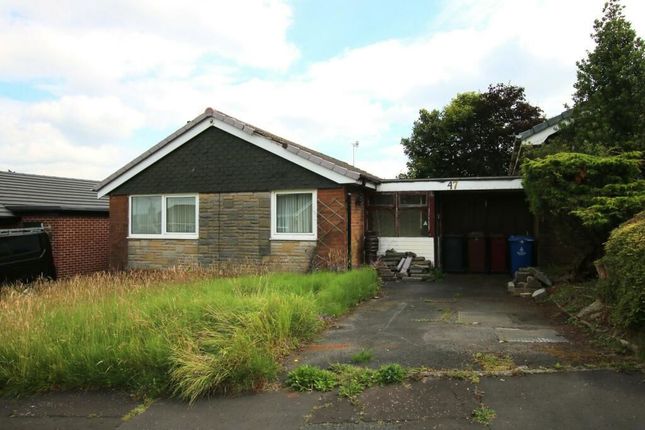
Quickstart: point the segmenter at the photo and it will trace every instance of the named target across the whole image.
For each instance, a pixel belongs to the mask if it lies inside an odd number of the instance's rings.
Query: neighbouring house
[[[98,199],[93,189],[98,182],[88,180],[36,175],[0,171],[0,229],[18,228],[42,226],[49,232],[56,271],[58,278],[97,271],[106,270],[108,266],[109,203],[107,198]]]
[[[110,265],[114,268],[160,268],[178,265],[207,265],[224,261],[251,261],[273,266],[279,270],[304,271],[318,267],[356,266],[365,263],[364,238],[369,230],[379,237],[379,254],[386,250],[411,251],[442,266],[443,242],[450,243],[460,236],[465,242],[467,234],[479,238],[502,235],[534,233],[533,221],[525,201],[520,179],[515,177],[402,180],[385,180],[346,163],[307,148],[215,110],[209,109],[101,182],[96,188],[99,197],[110,196]]]
[[[529,129],[524,131],[517,135],[517,144],[510,165],[509,174],[513,175],[517,173],[519,169],[519,161],[521,158],[522,148],[528,146],[537,146],[546,144],[553,135],[557,134],[561,127],[569,121],[574,109],[569,109],[553,117],[549,118],[545,121],[536,125]]]

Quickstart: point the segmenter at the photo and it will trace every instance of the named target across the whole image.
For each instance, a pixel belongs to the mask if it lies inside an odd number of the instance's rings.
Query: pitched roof
[[[99,183],[95,189],[101,189],[154,154],[166,147],[174,141],[204,121],[212,118],[221,121],[242,131],[250,136],[260,136],[270,141],[303,159],[354,180],[365,179],[372,182],[380,182],[381,178],[342,161],[283,138],[253,125],[242,121],[209,107],[204,112],[146,151]]]
[[[38,210],[67,211],[88,211],[107,212],[109,208],[109,202],[107,198],[97,199],[97,194],[92,190],[98,182],[89,180],[57,177],[0,171],[0,217],[10,217],[21,211]]]
[[[568,118],[572,115],[573,109],[569,109],[559,114],[550,118],[543,122],[534,126],[533,127],[518,134],[517,137],[520,140],[524,140],[538,133],[556,125]]]

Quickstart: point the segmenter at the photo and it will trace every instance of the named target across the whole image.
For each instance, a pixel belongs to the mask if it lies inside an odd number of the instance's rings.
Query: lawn
[[[190,400],[213,393],[256,389],[275,379],[280,369],[280,359],[303,342],[311,340],[324,326],[325,316],[338,316],[377,292],[378,280],[374,271],[366,268],[343,273],[277,274],[189,280],[157,273],[103,274],[54,283],[26,291],[6,288],[0,297],[0,390],[5,396],[59,389],[125,389],[146,396],[173,395]]]

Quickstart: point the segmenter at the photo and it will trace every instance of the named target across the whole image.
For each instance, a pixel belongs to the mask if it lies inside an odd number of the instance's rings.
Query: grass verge
[[[172,394],[190,400],[216,392],[238,391],[258,388],[276,377],[280,358],[304,341],[310,340],[323,326],[324,317],[340,315],[359,302],[374,295],[379,287],[376,273],[369,268],[344,273],[276,274],[192,281],[141,274],[101,275],[77,278],[72,281],[48,284],[26,291],[8,288],[0,297],[0,393],[13,395],[58,389],[123,389],[149,397]]]

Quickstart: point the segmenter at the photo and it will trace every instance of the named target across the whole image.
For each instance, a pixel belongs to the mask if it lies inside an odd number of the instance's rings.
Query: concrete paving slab
[[[409,384],[399,384],[388,386],[371,388],[360,395],[358,400],[363,407],[363,420],[368,421],[416,421],[440,418],[451,418],[462,419],[469,416],[472,411],[477,405],[474,394],[474,385],[467,381],[447,379],[428,379],[424,382],[420,381]]]
[[[500,342],[521,343],[568,343],[567,339],[551,328],[533,329],[505,328],[496,328],[495,333]]]
[[[321,399],[315,407],[311,410],[307,419],[307,424],[352,423],[358,423],[361,419],[361,411],[348,399],[339,397],[336,392],[331,392],[323,395]]]
[[[500,327],[509,327],[513,325],[512,319],[507,313],[497,312],[469,311],[460,311],[458,313],[457,322],[463,324],[472,324],[474,325],[479,324],[487,326]]]

